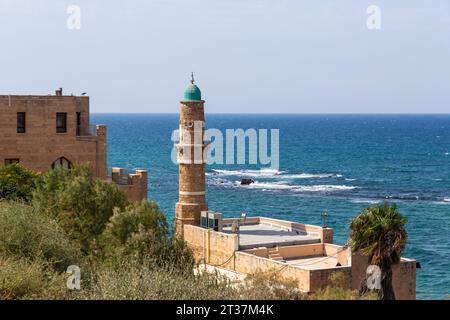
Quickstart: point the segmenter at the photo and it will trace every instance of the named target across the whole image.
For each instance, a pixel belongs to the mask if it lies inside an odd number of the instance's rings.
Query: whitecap
[[[450,205],[450,198],[445,198],[441,201],[434,202],[435,204],[442,205]]]
[[[218,186],[225,186],[230,187],[234,186],[234,183],[232,181],[225,179],[217,178],[215,179],[208,179],[207,182],[209,185]]]
[[[364,203],[373,204],[377,204],[381,203],[381,200],[362,199],[351,199],[353,200],[349,200],[353,203]]]
[[[283,175],[283,178],[296,179],[318,179],[327,178],[342,177],[342,175],[338,175],[331,173],[316,173],[318,174],[310,173],[303,173],[299,174],[293,174]]]
[[[293,190],[297,188],[299,186],[294,185],[290,185],[283,182],[272,182],[274,183],[266,182],[261,182],[255,181],[255,182],[249,185],[242,185],[242,187],[254,189],[261,189],[282,190]],[[240,185],[240,181],[235,181],[237,182],[235,183]]]
[[[232,176],[239,176],[254,177],[258,176],[263,177],[272,177],[279,176],[284,172],[275,169],[271,169],[249,170],[230,170],[212,169],[213,173],[207,173],[210,175]]]
[[[340,185],[291,185],[284,182],[260,182],[256,181],[249,185],[243,185],[244,188],[257,189],[283,190],[289,190],[295,192],[324,192],[343,191],[347,191],[352,190],[358,188],[354,186]],[[236,185],[240,183],[239,181],[236,181]]]
[[[299,186],[295,191],[315,192],[332,191],[344,191],[353,190],[359,187],[354,186],[340,185],[339,185],[313,185],[309,186]]]

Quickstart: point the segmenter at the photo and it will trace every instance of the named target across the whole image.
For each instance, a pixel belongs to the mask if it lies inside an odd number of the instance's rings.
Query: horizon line
[[[263,113],[265,112],[259,113],[232,113],[210,112],[205,112],[205,114],[224,115],[401,115],[446,115],[450,115],[450,112],[446,113],[344,113],[346,112],[340,113]],[[118,114],[116,115],[125,114],[131,114],[140,115],[144,114],[153,115],[178,115],[178,112],[91,112],[91,114]]]

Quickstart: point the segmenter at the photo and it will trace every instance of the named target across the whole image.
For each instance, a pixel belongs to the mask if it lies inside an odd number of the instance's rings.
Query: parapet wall
[[[313,257],[322,256],[324,257],[331,256],[335,257],[338,263],[342,266],[350,266],[349,253],[349,249],[345,248],[341,246],[327,243],[318,243],[316,244],[309,244],[297,245],[281,246],[277,247],[277,253],[284,259],[292,259],[306,257]],[[248,253],[261,257],[269,258],[269,248],[263,247],[255,248],[242,251]]]
[[[193,251],[195,259],[198,262],[220,266],[225,268],[229,265],[230,259],[238,249],[238,236],[235,234],[227,234],[206,229],[192,225],[184,225],[184,239]]]
[[[240,224],[258,224],[256,223],[272,224],[283,227],[290,230],[297,230],[301,231],[314,233],[318,234],[322,243],[333,243],[333,229],[325,227],[318,226],[288,221],[264,217],[249,217],[244,220],[237,218],[231,218],[223,219],[223,225],[232,225],[233,221],[238,220]]]
[[[136,170],[135,173],[128,173],[122,168],[112,168],[112,173],[111,177],[112,181],[118,185],[119,189],[126,193],[129,200],[134,202],[138,202],[147,199],[148,187],[148,172],[145,170]]]

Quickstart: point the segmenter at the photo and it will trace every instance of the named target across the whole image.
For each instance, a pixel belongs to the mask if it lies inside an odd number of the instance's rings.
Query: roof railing
[[[86,126],[77,126],[76,131],[76,135],[80,137],[86,137],[97,136],[97,127],[94,125],[88,125]]]

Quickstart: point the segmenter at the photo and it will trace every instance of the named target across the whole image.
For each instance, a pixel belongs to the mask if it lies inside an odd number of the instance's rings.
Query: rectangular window
[[[201,217],[201,227],[206,228],[208,227],[207,223],[208,225],[207,218],[205,217]]]
[[[17,163],[18,163],[21,161],[17,158],[13,158],[15,159],[5,159],[5,163],[4,161],[5,165],[7,165]]]
[[[18,112],[17,115],[17,133],[25,133],[26,131],[26,113],[24,112]]]
[[[57,113],[56,116],[56,132],[59,133],[66,133],[67,131],[67,113]]]
[[[81,135],[81,112],[76,112],[76,135],[79,136]]]

